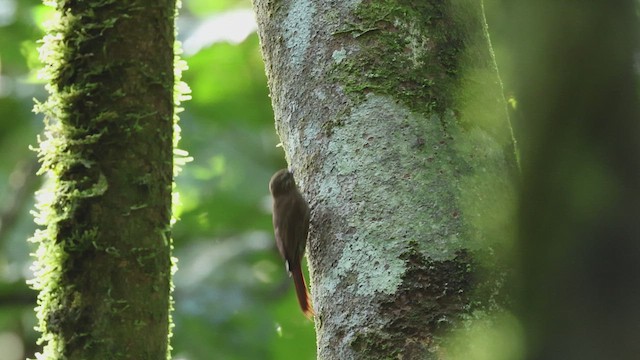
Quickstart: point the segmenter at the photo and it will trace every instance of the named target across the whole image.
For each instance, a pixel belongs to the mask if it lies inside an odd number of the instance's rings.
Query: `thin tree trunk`
[[[459,320],[475,310],[499,308],[500,279],[480,276],[482,271],[496,275],[504,269],[487,266],[492,262],[502,263],[500,256],[508,247],[512,232],[510,218],[514,204],[514,176],[517,172],[515,152],[500,85],[490,48],[480,1],[280,1],[254,0],[277,127],[287,159],[312,208],[311,233],[308,247],[319,359],[445,358],[445,333],[458,327]]]
[[[637,359],[640,352],[640,215],[640,104],[638,98],[638,70],[633,61],[638,59],[638,5],[636,1],[592,1],[571,3],[552,1],[516,2],[513,49],[516,57],[519,108],[522,112],[524,137],[522,151],[523,181],[519,221],[524,285],[519,307],[528,346],[525,359]]]
[[[169,318],[171,277],[170,234],[174,108],[174,0],[159,1],[58,1],[55,5],[59,20],[45,38],[42,52],[48,79],[49,99],[36,107],[45,114],[46,128],[44,138],[40,139],[41,172],[49,175],[49,186],[39,192],[37,223],[46,226],[33,237],[38,245],[34,287],[39,290],[38,307],[39,328],[44,344],[42,359],[162,359],[168,357]]]

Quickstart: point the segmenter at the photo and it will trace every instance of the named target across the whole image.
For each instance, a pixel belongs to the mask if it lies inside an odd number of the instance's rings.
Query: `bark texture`
[[[640,350],[640,309],[640,220],[640,106],[638,84],[638,24],[637,2],[629,0],[616,2],[598,1],[569,3],[553,1],[516,2],[514,33],[518,89],[517,96],[524,121],[522,156],[523,181],[519,221],[524,284],[519,305],[526,335],[527,351],[525,359],[636,359]]]
[[[278,133],[288,161],[313,209],[308,249],[319,359],[445,358],[445,333],[461,326],[459,320],[470,319],[473,312],[495,309],[501,281],[480,276],[486,270],[496,275],[502,271],[487,267],[487,258],[494,262],[508,245],[512,230],[509,223],[514,199],[513,176],[517,171],[513,142],[479,1],[366,1],[254,0]]]
[[[41,53],[46,66],[50,96],[46,103],[36,106],[45,115],[46,129],[44,138],[40,139],[41,172],[49,174],[49,186],[39,193],[39,212],[36,221],[46,227],[33,236],[38,245],[34,287],[39,290],[38,305],[39,328],[44,348],[39,359],[162,359],[168,357],[169,315],[171,278],[170,235],[174,109],[174,0],[158,1],[62,0],[55,3],[58,20],[45,38]]]

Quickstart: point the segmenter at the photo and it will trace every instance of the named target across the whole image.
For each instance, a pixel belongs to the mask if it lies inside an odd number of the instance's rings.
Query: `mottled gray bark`
[[[308,248],[317,335],[319,359],[441,358],[445,335],[473,312],[497,307],[498,280],[478,276],[480,271],[501,272],[486,265],[487,261],[495,261],[508,245],[513,199],[513,176],[517,171],[513,142],[479,1],[280,1],[254,0],[277,127],[288,161],[312,208],[312,224]]]

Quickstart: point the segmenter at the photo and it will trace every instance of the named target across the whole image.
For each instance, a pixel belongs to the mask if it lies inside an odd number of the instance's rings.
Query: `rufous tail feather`
[[[291,272],[295,286],[296,293],[301,309],[306,317],[310,319],[315,315],[311,304],[310,295],[306,287],[305,279],[300,267],[298,266]]]

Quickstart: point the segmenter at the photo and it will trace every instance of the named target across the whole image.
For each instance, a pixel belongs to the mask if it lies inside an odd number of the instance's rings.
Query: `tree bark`
[[[514,17],[513,32],[518,104],[523,118],[522,165],[523,178],[519,221],[523,287],[519,306],[526,337],[526,359],[636,359],[640,350],[640,312],[637,305],[640,301],[640,147],[640,103],[638,99],[638,68],[633,66],[638,57],[638,26],[637,1],[592,1],[571,3],[552,1],[520,2],[514,7],[520,10]]]
[[[489,42],[480,1],[282,1],[254,0],[260,36],[278,132],[288,161],[312,208],[311,232],[308,245],[319,359],[377,359],[404,358],[436,359],[446,357],[446,335],[474,313],[499,308],[503,269],[490,263],[505,264],[501,256],[508,252],[512,231],[510,219],[514,205],[514,181],[517,170],[513,139]]]
[[[45,103],[36,106],[45,116],[46,128],[44,138],[40,139],[41,172],[49,175],[49,185],[39,193],[37,222],[46,228],[37,232],[33,239],[38,245],[33,284],[39,291],[37,311],[44,349],[40,359],[162,359],[168,357],[169,317],[172,261],[170,235],[174,109],[174,0],[159,1],[58,1],[55,6],[59,21],[48,31],[41,48],[50,95]]]

